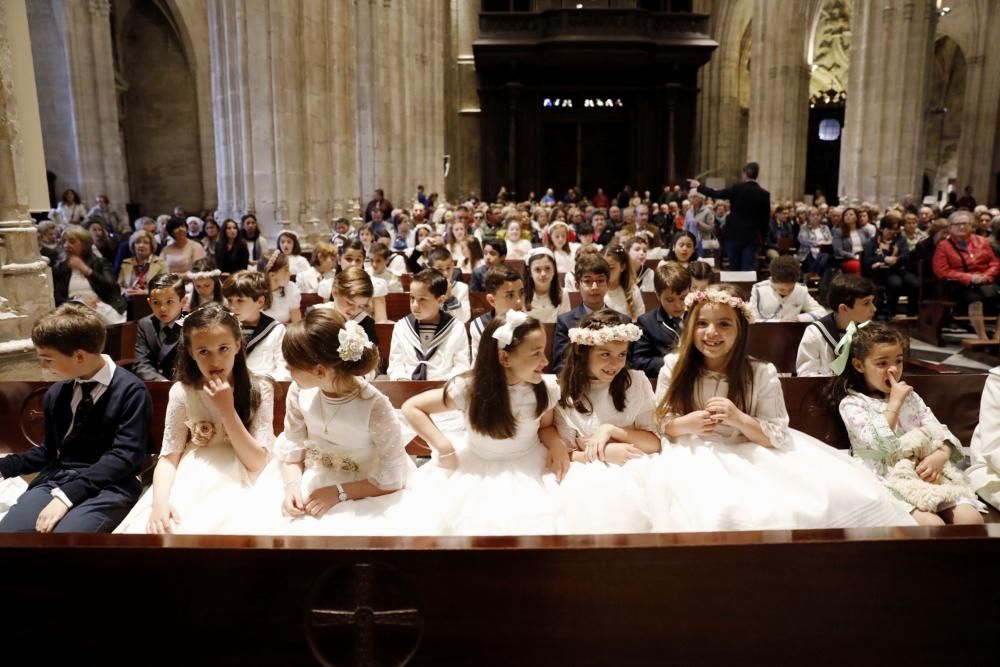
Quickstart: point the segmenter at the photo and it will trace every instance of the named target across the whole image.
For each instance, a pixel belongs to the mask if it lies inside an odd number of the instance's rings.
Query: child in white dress
[[[642,335],[638,326],[626,322],[621,314],[605,309],[583,317],[578,327],[568,329],[570,344],[560,376],[561,397],[555,415],[556,428],[571,453],[573,464],[559,488],[561,501],[560,532],[579,533],[621,533],[650,531],[651,524],[645,493],[646,455],[659,452],[661,445],[654,418],[655,407],[652,388],[643,372],[626,368],[629,345]]]
[[[661,455],[651,462],[649,490],[654,530],[720,531],[903,525],[915,524],[904,506],[892,497],[871,473],[847,455],[807,435],[790,429],[778,374],[772,364],[751,359],[747,353],[748,330],[751,319],[749,308],[732,286],[722,285],[691,293],[685,299],[688,312],[678,352],[667,355],[657,381],[657,418],[660,432],[665,438]]]
[[[222,289],[221,271],[216,267],[214,258],[206,257],[195,261],[192,265],[192,270],[185,275],[189,283],[187,289],[187,298],[184,311],[191,312],[208,303],[217,303],[224,304]]]
[[[255,476],[266,465],[273,436],[273,390],[269,381],[252,374],[247,367],[238,319],[219,304],[209,304],[192,313],[184,322],[182,344],[178,353],[177,381],[170,389],[162,445],[151,488],[146,491],[115,532],[126,533],[219,533],[246,504]]]
[[[274,251],[261,269],[262,273],[266,276],[271,294],[271,304],[264,313],[284,325],[301,320],[300,306],[301,302],[301,294],[296,284],[291,282],[291,276],[287,256],[280,251]]]
[[[967,473],[973,486],[981,498],[995,508],[1000,509],[1000,365],[990,371],[982,393],[979,417],[980,420],[973,434],[970,444],[970,455],[971,463]]]
[[[954,464],[960,464],[964,456],[959,442],[946,426],[940,423],[920,397],[902,379],[906,337],[897,329],[881,323],[873,322],[862,328],[850,323],[838,346],[839,358],[832,363],[838,376],[831,385],[832,404],[837,406],[849,434],[853,455],[864,462],[894,494],[907,504],[914,519],[922,525],[963,524],[983,524],[979,511],[986,511],[967,476]]]
[[[462,535],[509,534],[554,534],[557,530],[558,503],[553,483],[563,477],[569,464],[567,451],[554,427],[554,407],[560,395],[554,378],[541,375],[546,365],[544,328],[538,321],[516,310],[505,315],[495,317],[484,331],[473,370],[451,380],[443,389],[432,389],[408,400],[401,410],[413,428],[432,448],[435,457],[418,471],[416,480],[422,493],[444,494],[448,511],[443,524],[448,533]],[[443,434],[431,419],[432,414],[458,409],[465,412],[465,438],[462,433]]]
[[[571,310],[567,291],[560,288],[557,278],[557,268],[556,259],[552,252],[546,248],[534,248],[526,258],[524,307],[526,312],[544,324],[555,324],[557,317]]]
[[[635,276],[632,271],[627,252],[622,245],[612,244],[605,249],[603,255],[609,266],[610,270],[607,293],[605,297],[605,305],[609,308],[628,315],[633,321],[639,318],[645,311],[644,303],[640,289],[635,283]]]
[[[398,504],[406,480],[416,469],[405,450],[399,422],[390,401],[363,377],[378,365],[378,350],[368,339],[361,326],[331,309],[310,310],[305,319],[289,327],[282,346],[294,381],[287,394],[284,429],[275,446],[275,460],[258,482],[256,505],[261,507],[257,532],[318,535],[361,535],[402,534],[416,527],[411,521],[389,526],[386,511]]]
[[[569,227],[565,222],[557,221],[552,223],[547,227],[545,237],[545,247],[551,251],[555,260],[558,272],[567,275],[573,272],[575,263],[574,250],[569,241]]]

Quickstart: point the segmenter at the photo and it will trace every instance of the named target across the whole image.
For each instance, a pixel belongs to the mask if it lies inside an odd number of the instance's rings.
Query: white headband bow
[[[525,323],[528,319],[528,315],[522,311],[510,310],[503,317],[505,322],[493,332],[492,337],[498,341],[498,348],[502,350],[507,348],[512,341],[515,329]]]
[[[550,249],[543,247],[535,247],[526,255],[524,260],[526,265],[530,264],[530,260],[540,255],[548,256],[555,264],[555,256]]]
[[[339,346],[337,351],[342,360],[352,362],[360,360],[363,355],[364,350],[373,346],[364,329],[355,320],[348,320],[338,335]]]

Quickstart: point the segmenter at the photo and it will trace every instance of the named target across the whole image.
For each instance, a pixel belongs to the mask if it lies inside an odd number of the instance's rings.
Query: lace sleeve
[[[839,406],[839,412],[847,430],[853,455],[863,461],[867,466],[880,473],[885,471],[885,459],[899,447],[899,440],[887,422],[884,411],[876,409],[878,405],[869,398],[852,392],[842,400]]]
[[[274,455],[279,461],[287,463],[301,463],[304,458],[304,444],[308,437],[308,433],[305,419],[300,402],[300,387],[294,381],[289,387],[286,397],[285,416],[282,433],[278,436],[274,448]]]
[[[405,486],[410,466],[410,462],[404,446],[401,429],[396,413],[388,398],[379,392],[375,397],[369,419],[370,436],[376,451],[377,466],[373,468],[368,480],[381,490],[396,490]]]
[[[757,419],[763,432],[769,439],[773,448],[780,449],[787,445],[790,437],[789,426],[789,419],[783,397],[780,381],[775,368],[771,363],[762,364],[764,370],[757,373],[753,411],[753,417]]]
[[[178,454],[183,452],[189,439],[189,429],[186,423],[188,415],[185,390],[181,382],[175,382],[169,392],[168,404],[166,409],[164,431],[160,454],[162,456],[173,454]]]
[[[274,439],[273,419],[274,407],[274,393],[273,386],[270,380],[265,378],[255,378],[260,394],[260,401],[257,409],[251,420],[249,431],[259,445],[270,452]]]

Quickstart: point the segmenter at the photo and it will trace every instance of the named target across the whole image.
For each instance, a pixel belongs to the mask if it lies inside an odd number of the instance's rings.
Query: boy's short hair
[[[577,237],[585,235],[593,235],[595,232],[592,224],[587,221],[583,221],[576,225],[576,231]]]
[[[104,323],[96,311],[82,304],[74,303],[65,303],[40,318],[34,325],[31,332],[31,338],[34,346],[53,349],[65,356],[71,356],[77,349],[92,354],[101,354],[104,350],[106,331]]]
[[[832,279],[827,298],[828,306],[836,312],[841,304],[853,309],[856,301],[874,295],[876,290],[873,282],[867,278],[852,273],[840,273]]]
[[[239,297],[255,300],[264,296],[265,301],[264,308],[269,308],[271,304],[271,291],[266,276],[263,272],[255,272],[243,270],[232,274],[223,285],[223,294],[226,298]]]
[[[437,262],[453,261],[453,256],[449,249],[442,246],[434,248],[428,255],[427,258],[429,264],[432,265]]]
[[[654,278],[653,282],[655,291],[659,295],[666,291],[670,291],[674,294],[680,294],[691,288],[692,278],[688,270],[680,264],[676,262],[668,262],[657,267],[654,273]]]
[[[507,247],[506,243],[503,239],[495,238],[489,238],[483,244],[484,248],[489,247],[495,250],[500,257],[506,257],[507,251]]]
[[[692,278],[692,279],[705,280],[709,280],[710,284],[714,282],[715,276],[712,266],[705,262],[699,260],[690,262],[687,269]]]
[[[494,294],[500,290],[505,283],[523,280],[522,275],[512,268],[505,264],[501,264],[490,268],[486,273],[484,279],[485,293]]]
[[[175,273],[162,274],[157,276],[149,283],[148,288],[150,294],[155,290],[168,289],[172,289],[180,299],[186,295],[186,288],[184,280],[181,276]]]
[[[339,249],[331,243],[324,241],[319,241],[314,247],[312,260],[312,264],[316,267],[323,257],[331,258],[335,260],[339,258]]]
[[[375,258],[387,260],[391,254],[389,248],[384,243],[376,242],[371,245],[369,253],[370,258]]]
[[[432,268],[427,268],[414,275],[411,280],[411,291],[413,282],[418,282],[426,286],[428,290],[433,296],[438,297],[444,296],[447,292],[448,286],[448,279],[440,272]]]
[[[783,255],[775,258],[771,261],[769,266],[770,278],[772,282],[781,284],[788,283],[797,283],[800,277],[800,268],[798,260],[795,256],[789,255]]]
[[[598,254],[586,253],[578,256],[574,269],[574,277],[579,284],[585,274],[590,273],[603,275],[610,280],[610,267],[604,257]]]

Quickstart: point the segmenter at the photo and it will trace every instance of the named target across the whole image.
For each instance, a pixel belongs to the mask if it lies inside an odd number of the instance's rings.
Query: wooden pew
[[[487,301],[485,292],[475,292],[469,291],[470,307],[470,321],[473,320],[491,310],[491,307]]]
[[[386,315],[389,320],[394,322],[403,319],[410,314],[409,292],[397,292],[395,293],[388,293],[385,298],[386,300]]]
[[[152,312],[148,302],[148,298],[146,294],[132,294],[125,297],[127,305],[127,319],[131,321],[137,321],[151,314]]]
[[[323,300],[318,293],[301,293],[300,312],[304,315],[309,308],[315,305],[323,303]]]
[[[138,327],[138,321],[127,321],[120,324],[107,325],[104,353],[109,355],[119,366],[130,366],[134,361]]]
[[[390,322],[388,323],[376,323],[375,327],[378,340],[378,347],[380,358],[378,373],[383,374],[387,372],[392,335],[395,323]]]
[[[774,364],[779,373],[795,373],[797,350],[803,334],[809,323],[803,322],[759,322],[751,324],[749,328],[747,352],[753,357]]]

